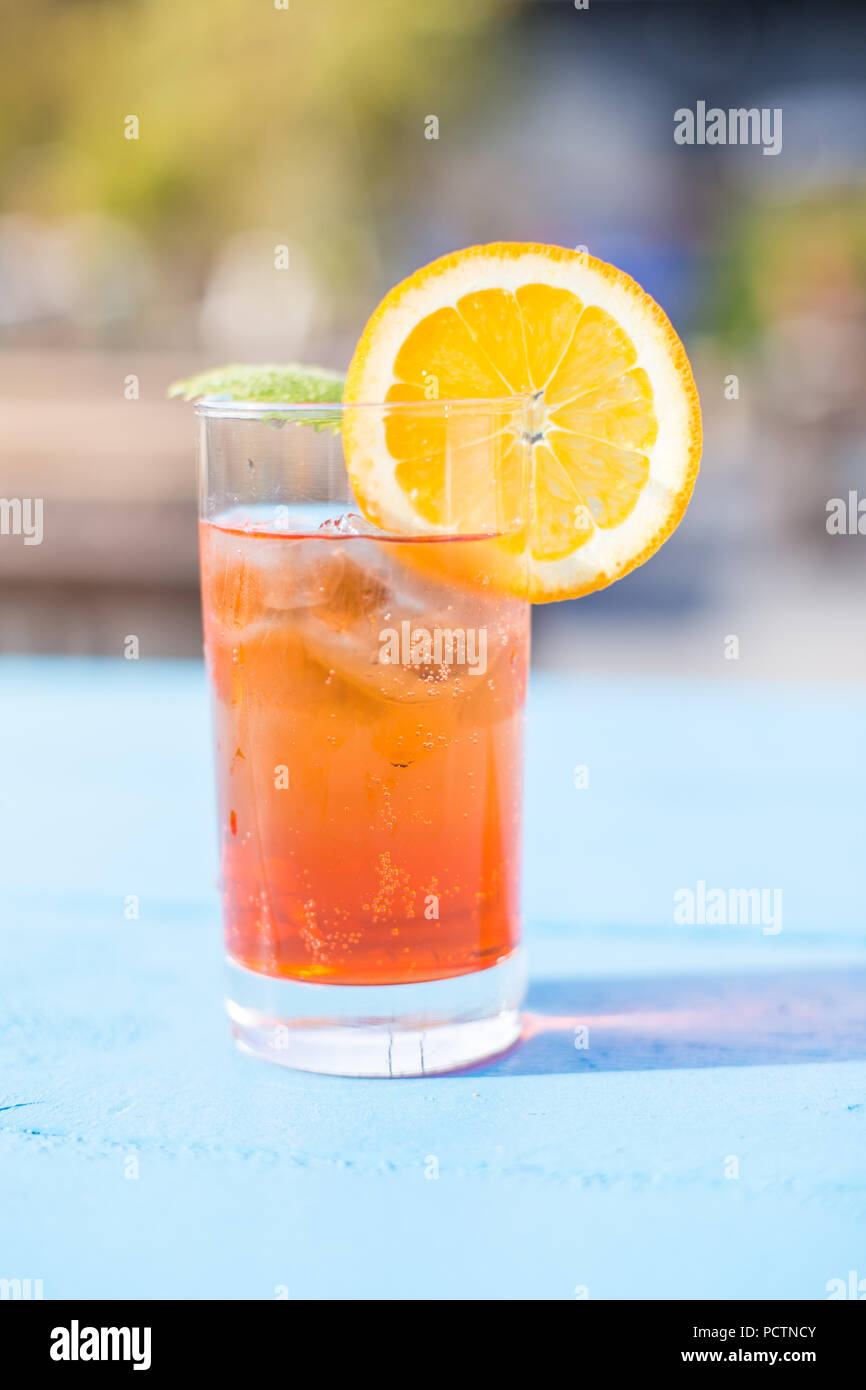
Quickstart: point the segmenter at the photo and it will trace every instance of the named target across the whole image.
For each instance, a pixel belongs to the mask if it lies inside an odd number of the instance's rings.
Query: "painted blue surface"
[[[352,1081],[295,1074],[236,1055],[224,1025],[207,705],[202,670],[194,664],[13,660],[0,661],[0,1277],[43,1278],[45,1296],[237,1297],[479,1297],[571,1299],[580,1285],[593,1297],[824,1297],[828,1279],[866,1273],[866,967],[863,872],[866,724],[861,691],[748,687],[733,670],[713,685],[534,677],[529,728],[525,900],[532,978],[526,1041],[503,1060],[461,1075],[414,1081]],[[700,880],[711,886],[783,888],[783,930],[673,926],[673,893]],[[575,765],[589,766],[589,789],[574,789]],[[589,1025],[589,1049],[574,1048],[576,1025]],[[140,898],[140,920],[123,916],[128,894]]]

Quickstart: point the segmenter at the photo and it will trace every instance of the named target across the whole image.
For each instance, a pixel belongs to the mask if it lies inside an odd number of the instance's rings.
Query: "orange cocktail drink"
[[[507,958],[517,945],[524,701],[529,647],[529,609],[526,600],[470,582],[490,569],[485,560],[497,542],[488,538],[381,538],[357,516],[304,527],[303,508],[287,533],[267,524],[267,514],[239,508],[201,523],[202,582],[207,661],[213,689],[218,755],[219,828],[226,940],[230,957],[248,970],[299,981],[353,985],[397,985],[440,980],[488,968]]]
[[[239,1044],[260,1056],[306,1069],[364,1075],[411,1075],[451,1068],[503,1049],[517,1037],[524,980],[519,918],[523,732],[530,626],[525,571],[530,403],[522,396],[487,401],[399,402],[359,406],[204,401],[198,408],[201,425],[200,549],[205,645],[215,727],[221,891],[229,979],[228,1009]],[[385,525],[362,515],[347,463],[363,469],[388,437],[411,449],[437,451],[427,480],[431,517]]]

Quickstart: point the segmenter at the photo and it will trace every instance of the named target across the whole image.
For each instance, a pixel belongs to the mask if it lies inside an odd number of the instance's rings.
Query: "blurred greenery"
[[[163,264],[172,264],[194,294],[206,277],[209,257],[229,233],[252,225],[285,226],[290,237],[304,243],[324,274],[347,283],[368,269],[376,249],[365,243],[372,204],[399,196],[400,181],[424,153],[424,116],[434,113],[443,121],[478,87],[490,30],[514,8],[509,0],[362,0],[289,0],[288,10],[265,0],[29,0],[5,16],[0,61],[0,185],[6,210],[49,218],[96,209],[126,218],[145,234]],[[140,122],[140,139],[124,138],[124,119],[134,114]]]
[[[441,149],[436,171],[457,169],[438,230],[456,225],[455,244],[476,235],[475,211],[493,200],[505,226],[523,201],[503,196],[515,160],[521,160],[521,190],[544,240],[577,236],[576,227],[605,228],[614,205],[607,170],[615,160],[619,182],[639,186],[640,140],[615,144],[620,97],[615,88],[595,98],[599,123],[584,148],[570,105],[556,104],[558,33],[528,89],[518,88],[531,0],[284,0],[169,0],[28,0],[8,9],[0,55],[0,199],[5,212],[23,215],[18,242],[32,238],[34,222],[48,228],[81,216],[66,232],[68,255],[57,276],[84,286],[70,318],[95,320],[92,337],[106,342],[114,322],[122,335],[145,304],[155,323],[154,341],[189,340],[188,327],[169,332],[167,306],[198,304],[232,235],[263,230],[299,250],[320,293],[314,315],[324,339],[358,325],[378,293],[392,283],[406,245],[418,246],[433,149]],[[733,188],[704,164],[690,174],[696,203],[718,190],[701,255],[699,323],[726,346],[755,344],[779,314],[866,286],[866,196],[859,185],[808,193],[797,188],[795,161],[789,186]],[[494,127],[519,114],[484,183],[482,162],[469,176],[459,162],[481,112]],[[566,82],[575,113],[591,66],[589,50],[575,46]],[[547,121],[537,147],[551,162],[528,160],[518,136],[534,122]],[[618,212],[617,234],[652,208],[650,201]],[[425,140],[425,119],[433,113],[441,123],[441,148]],[[579,178],[561,179],[556,171],[580,151]],[[49,322],[60,297],[29,312],[32,321]],[[138,118],[139,139],[125,138],[125,120]],[[616,30],[639,48],[633,25]],[[328,317],[338,304],[343,323]]]
[[[709,325],[726,345],[746,346],[758,339],[768,324],[802,313],[835,314],[846,305],[855,310],[866,289],[866,191],[860,186],[843,186],[771,201],[755,199],[741,203],[732,224],[724,227],[716,261],[716,276],[709,281],[713,296],[708,315]]]

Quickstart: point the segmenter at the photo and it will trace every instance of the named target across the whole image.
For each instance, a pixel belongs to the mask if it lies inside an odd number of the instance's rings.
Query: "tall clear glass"
[[[228,1009],[237,1043],[258,1056],[307,1070],[358,1076],[412,1076],[453,1069],[504,1050],[517,1038],[524,983],[519,916],[523,727],[530,635],[525,565],[531,399],[423,401],[356,406],[280,406],[212,401],[200,403],[200,538],[205,647],[215,724],[221,878],[228,971]],[[389,530],[363,519],[353,483],[369,515],[389,520]]]

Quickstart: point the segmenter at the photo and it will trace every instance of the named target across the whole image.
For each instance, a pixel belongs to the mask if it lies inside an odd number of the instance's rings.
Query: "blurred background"
[[[192,408],[164,397],[173,378],[232,360],[303,360],[344,369],[367,316],[390,285],[434,256],[481,240],[524,239],[583,246],[629,271],[667,309],[693,360],[705,415],[705,461],[685,523],[652,563],[600,595],[536,611],[535,662],[548,666],[720,674],[728,636],[738,637],[740,668],[764,678],[866,679],[865,536],[827,534],[827,501],[866,488],[866,6],[781,3],[634,3],[522,0],[146,0],[30,0],[5,13],[0,70],[0,497],[44,498],[44,538],[40,546],[0,533],[0,650],[121,654],[126,634],[138,635],[142,657],[199,653]],[[673,112],[696,106],[782,108],[782,152],[766,157],[759,146],[676,145]],[[274,246],[288,246],[288,268],[275,269]]]

